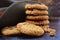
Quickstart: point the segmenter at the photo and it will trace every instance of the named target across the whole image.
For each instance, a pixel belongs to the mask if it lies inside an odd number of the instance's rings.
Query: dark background
[[[51,16],[60,17],[60,0],[51,0],[53,1],[47,0],[27,0],[30,1],[34,1],[41,2],[45,4],[49,7],[49,15]],[[17,1],[27,1],[25,0],[0,0],[0,8],[5,7],[7,7],[13,3]]]
[[[17,1],[27,1],[25,0],[0,0],[0,7],[6,7],[13,3]]]

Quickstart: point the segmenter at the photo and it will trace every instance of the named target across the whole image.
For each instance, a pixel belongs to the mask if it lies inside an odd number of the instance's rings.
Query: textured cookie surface
[[[25,8],[28,9],[39,9],[42,10],[40,9],[47,10],[48,10],[48,7],[43,4],[26,4]]]
[[[40,27],[33,24],[31,24],[27,22],[23,23],[19,23],[19,25],[23,26],[21,28],[21,33],[33,36],[40,36],[44,34],[44,30]],[[18,26],[17,28],[20,30]]]
[[[16,26],[11,26],[13,27],[6,27],[2,29],[2,34],[5,35],[12,35],[19,34],[21,32],[17,30]]]
[[[49,20],[37,21],[31,21],[27,20],[25,21],[36,25],[48,25],[49,24]]]
[[[26,19],[33,20],[48,20],[49,18],[49,17],[45,15],[43,16],[27,16]]]
[[[32,10],[34,11],[30,10],[26,10],[26,14],[33,15],[45,15],[43,14],[47,15],[48,13],[48,11],[42,10]]]

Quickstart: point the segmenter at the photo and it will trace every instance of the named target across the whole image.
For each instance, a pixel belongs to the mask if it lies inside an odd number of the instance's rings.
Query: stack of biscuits
[[[25,8],[26,10],[27,17],[26,18],[26,22],[28,22],[36,25],[43,26],[49,26],[49,21],[48,10],[47,12],[48,8],[46,5],[42,4],[26,4]]]
[[[46,5],[42,4],[26,4],[25,8],[26,10],[27,18],[26,16],[26,21],[21,23],[19,23],[15,26],[6,27],[2,29],[1,33],[4,35],[8,35],[21,34],[21,33],[24,34],[34,36],[40,36],[47,32],[48,33],[52,36],[55,35],[56,30],[54,29],[49,28],[49,20],[48,11],[48,7]]]

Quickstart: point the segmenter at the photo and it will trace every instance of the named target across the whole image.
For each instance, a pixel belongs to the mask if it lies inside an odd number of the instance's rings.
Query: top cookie
[[[43,4],[26,4],[25,9],[37,9],[48,10],[48,7]]]

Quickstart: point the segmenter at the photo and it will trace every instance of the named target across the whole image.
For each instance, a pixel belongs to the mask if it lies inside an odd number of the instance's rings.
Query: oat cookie
[[[17,26],[18,30],[20,30],[19,28],[21,28],[21,32],[21,33],[33,36],[40,36],[44,34],[44,30],[40,27],[33,24],[31,24],[27,22],[23,23],[19,23],[19,25],[22,27]]]
[[[48,11],[44,10],[32,10],[34,11],[30,10],[26,10],[26,14],[31,15],[45,15],[43,14],[48,15]]]
[[[18,31],[16,26],[11,26],[13,27],[6,27],[2,29],[2,34],[5,35],[11,35],[20,34],[20,31]]]
[[[49,16],[45,15],[43,16],[27,16],[26,19],[33,20],[48,20],[49,18]]]
[[[49,23],[49,21],[48,20],[38,21],[31,21],[27,20],[25,21],[36,25],[48,25]]]
[[[25,9],[39,9],[42,10],[40,9],[47,10],[48,10],[48,7],[46,5],[42,4],[26,4],[25,7]]]

